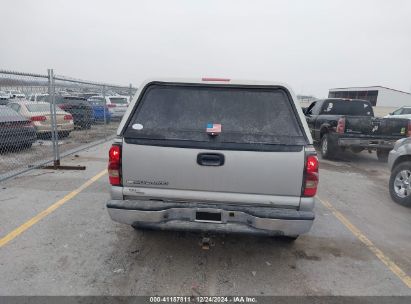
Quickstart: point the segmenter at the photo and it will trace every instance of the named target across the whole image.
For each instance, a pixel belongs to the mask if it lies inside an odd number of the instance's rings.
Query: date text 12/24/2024
[[[224,296],[196,296],[192,297],[188,296],[155,296],[150,298],[150,303],[257,303],[257,299],[255,297],[241,296],[234,296],[230,297]]]

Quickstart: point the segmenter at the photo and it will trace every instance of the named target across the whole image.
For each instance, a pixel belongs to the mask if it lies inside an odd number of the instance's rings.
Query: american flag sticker
[[[222,128],[221,125],[222,124],[218,124],[208,123],[207,125],[206,132],[209,133],[213,134],[217,133],[221,133]]]

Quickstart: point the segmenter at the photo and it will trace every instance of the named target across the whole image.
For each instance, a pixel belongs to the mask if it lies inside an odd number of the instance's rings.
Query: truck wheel
[[[134,224],[130,226],[133,227],[134,230],[139,231],[147,231],[154,230],[149,228],[148,228],[144,226],[141,226],[137,224]]]
[[[390,195],[393,201],[404,206],[411,207],[411,161],[407,161],[401,163],[394,168],[391,173],[389,184],[389,189]]]
[[[323,159],[332,159],[336,157],[337,150],[335,146],[330,142],[329,135],[325,133],[321,139],[320,149],[321,153]]]
[[[387,162],[388,160],[388,158],[389,150],[382,150],[378,149],[376,152],[378,160],[378,161],[383,162]]]

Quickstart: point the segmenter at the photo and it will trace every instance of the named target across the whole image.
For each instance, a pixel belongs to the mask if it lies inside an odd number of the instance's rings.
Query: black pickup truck
[[[304,113],[314,141],[320,144],[320,150],[322,157],[331,159],[336,157],[347,148],[356,153],[366,150],[371,151],[376,149],[378,160],[387,161],[389,151],[393,148],[394,144],[398,139],[409,136],[411,129],[411,120],[394,118],[381,118],[375,117],[371,103],[365,100],[332,98],[331,99],[318,100],[312,103],[307,108],[303,108]]]

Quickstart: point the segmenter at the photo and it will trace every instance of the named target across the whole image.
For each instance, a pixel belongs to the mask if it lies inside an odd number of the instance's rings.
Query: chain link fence
[[[75,79],[59,75],[55,75],[53,70],[48,70],[48,74],[34,74],[6,71],[0,69],[0,181],[4,180],[31,169],[51,163],[55,168],[59,168],[61,158],[67,155],[113,138],[119,123],[136,89],[131,86],[119,86]]]

